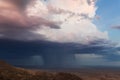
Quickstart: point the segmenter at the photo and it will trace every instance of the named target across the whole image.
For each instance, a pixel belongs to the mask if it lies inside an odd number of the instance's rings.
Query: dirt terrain
[[[75,70],[33,70],[20,68],[12,66],[3,61],[0,61],[0,80],[120,80],[120,71],[116,69],[117,70],[103,69],[99,70],[95,69],[91,69]]]

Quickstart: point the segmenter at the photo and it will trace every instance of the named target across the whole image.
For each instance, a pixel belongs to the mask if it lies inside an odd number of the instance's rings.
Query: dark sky
[[[120,58],[118,57],[114,58],[110,56],[116,56],[111,54],[108,52],[112,52],[111,53],[119,50],[119,48],[110,47],[106,46],[100,45],[102,42],[100,41],[95,43],[95,42],[88,45],[77,44],[73,43],[61,43],[45,41],[39,41],[41,40],[35,41],[22,41],[6,39],[1,39],[0,42],[0,53],[1,51],[0,57],[1,59],[6,60],[11,63],[15,65],[19,65],[28,66],[28,65],[32,66],[36,66],[53,67],[75,67],[79,66],[81,64],[79,62],[79,65],[77,64],[77,60],[75,56],[77,54],[90,54],[95,53],[97,55],[102,55],[106,56],[106,55],[113,60],[116,60]],[[110,45],[107,43],[103,43],[108,45]]]

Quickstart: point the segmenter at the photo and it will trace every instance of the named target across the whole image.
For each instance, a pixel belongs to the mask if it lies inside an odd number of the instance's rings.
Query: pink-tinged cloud
[[[33,30],[39,27],[39,28],[42,27],[48,27],[56,29],[60,28],[59,27],[56,22],[52,21],[51,21],[40,16],[29,16],[27,12],[28,7],[29,9],[28,4],[29,6],[32,0],[1,0],[0,3],[0,38],[4,38],[2,37],[13,39],[18,39],[23,40],[27,39],[28,40],[39,39],[43,38],[39,35],[38,37],[38,35],[31,32]]]
[[[0,9],[3,10],[2,14],[0,14],[0,17],[2,17],[2,19],[0,19],[1,26],[2,26],[0,31],[4,37],[8,33],[12,35],[10,32],[13,32],[18,34],[16,36],[18,37],[24,34],[25,33],[28,38],[32,35],[37,36],[37,39],[41,39],[41,34],[44,38],[44,40],[46,40],[56,42],[71,42],[87,44],[95,40],[99,40],[100,39],[104,40],[108,39],[108,37],[107,32],[102,32],[99,30],[98,30],[96,25],[92,23],[92,19],[95,18],[96,14],[97,7],[95,5],[95,0],[50,0],[46,2],[44,2],[40,0],[25,0],[27,1],[21,0],[4,0],[0,1]],[[32,37],[29,39],[36,40],[36,39],[34,36],[32,39]],[[3,30],[3,26],[7,26],[7,28],[4,28]],[[10,14],[12,15],[8,15],[9,13],[7,12],[11,11]],[[23,33],[23,34],[17,33],[19,32]],[[16,27],[18,28],[14,28],[13,28],[13,26]],[[18,30],[19,27],[20,28],[19,31]],[[5,7],[5,9],[2,8]]]
[[[88,44],[93,41],[101,39],[106,40],[108,40],[108,36],[106,30],[105,32],[101,32],[93,22],[92,22],[94,17],[95,19],[97,7],[94,5],[96,5],[96,1],[94,0],[49,0],[48,2],[44,3],[41,2],[43,1],[36,0],[36,4],[35,2],[34,6],[35,7],[31,6],[31,10],[27,11],[29,12],[29,15],[33,15],[34,16],[39,14],[41,16],[45,15],[44,16],[44,17],[50,19],[48,20],[52,20],[61,24],[60,27],[61,28],[56,30],[48,27],[44,27],[39,29],[39,28],[34,31],[33,32],[37,34],[44,35],[48,41],[63,42],[61,43],[72,42],[79,43]],[[41,11],[43,12],[40,12]]]
[[[0,15],[0,25],[7,24],[11,25],[9,24],[15,25],[21,27],[34,27],[40,25],[45,25],[45,26],[58,28],[57,24],[56,26],[55,23],[55,22],[50,21],[46,19],[39,17],[32,17],[32,18],[27,16],[27,13],[26,15],[25,10],[28,4],[26,3],[28,3],[32,0],[24,0],[26,1],[22,0],[16,0],[18,1],[14,0],[4,0],[0,1],[0,12],[1,10]]]

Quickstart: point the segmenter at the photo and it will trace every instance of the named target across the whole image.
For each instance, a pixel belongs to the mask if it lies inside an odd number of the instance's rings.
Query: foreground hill
[[[67,70],[66,69],[64,70],[49,70],[45,71],[41,70],[31,70],[15,67],[10,65],[3,61],[0,61],[0,80],[120,80],[120,68],[110,69],[105,68],[99,69],[78,69],[74,70],[76,69],[71,70],[73,69],[69,70],[71,69]]]
[[[82,80],[82,79],[74,74],[70,73],[60,72],[51,72],[37,71],[33,71],[25,69],[20,68],[16,68],[16,67],[10,65],[3,61],[0,61],[0,80]]]

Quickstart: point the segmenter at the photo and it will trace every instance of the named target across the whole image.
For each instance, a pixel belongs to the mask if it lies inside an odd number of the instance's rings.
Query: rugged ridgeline
[[[0,61],[0,80],[82,80],[82,79],[74,74],[62,72],[50,72],[38,71],[34,71],[20,68],[16,68],[16,67],[10,65],[3,61]]]

